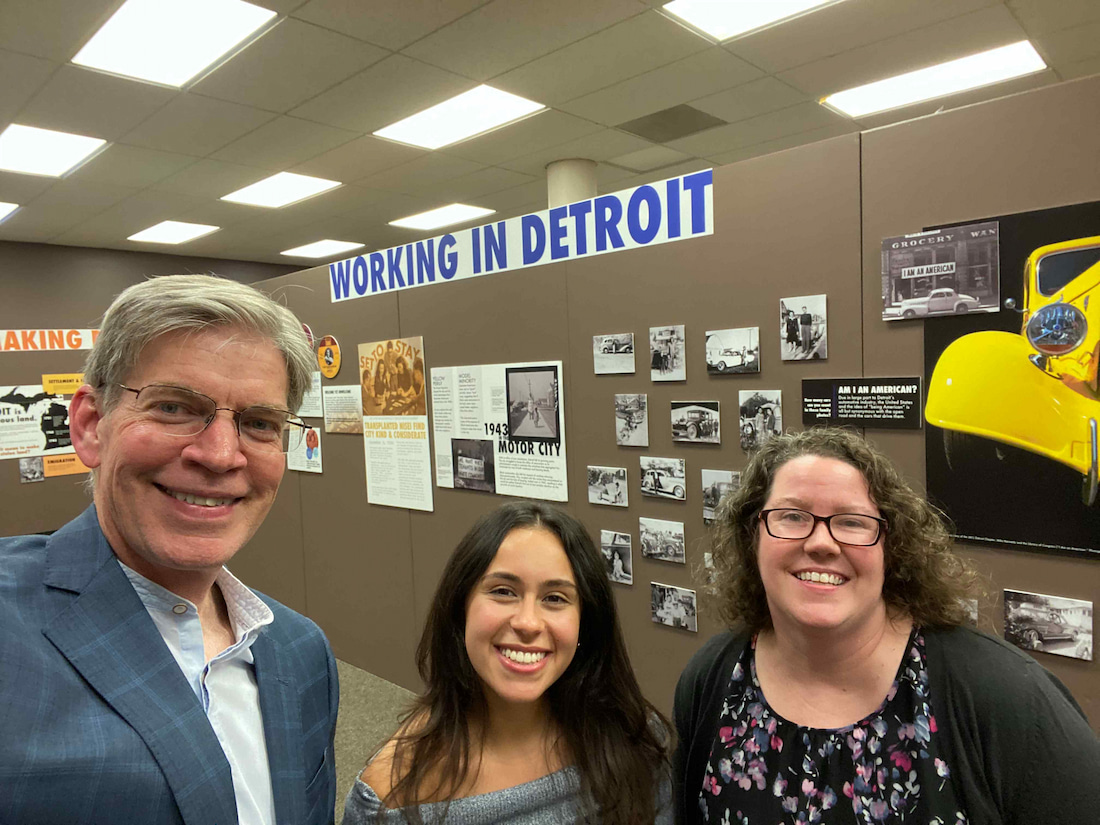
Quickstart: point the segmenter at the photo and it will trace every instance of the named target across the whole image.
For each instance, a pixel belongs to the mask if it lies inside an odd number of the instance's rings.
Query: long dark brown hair
[[[522,501],[505,504],[480,519],[458,545],[443,571],[416,654],[418,668],[426,689],[403,720],[397,736],[391,772],[391,789],[383,801],[386,808],[404,807],[405,816],[416,825],[422,822],[417,806],[424,801],[451,801],[469,776],[472,746],[469,720],[484,720],[487,709],[482,684],[468,657],[464,638],[468,595],[487,570],[506,535],[516,528],[540,528],[552,532],[561,542],[574,573],[582,607],[578,650],[568,668],[546,692],[550,713],[559,730],[561,751],[569,755],[579,774],[581,811],[587,820],[619,825],[653,822],[658,803],[657,785],[667,773],[669,724],[642,695],[627,655],[603,558],[580,522],[560,509],[537,502]]]

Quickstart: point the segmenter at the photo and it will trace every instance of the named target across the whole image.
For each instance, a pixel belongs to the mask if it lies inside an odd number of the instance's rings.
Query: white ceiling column
[[[597,194],[597,163],[593,160],[578,158],[570,158],[552,162],[546,166],[548,198],[548,207],[552,208],[594,198]]]

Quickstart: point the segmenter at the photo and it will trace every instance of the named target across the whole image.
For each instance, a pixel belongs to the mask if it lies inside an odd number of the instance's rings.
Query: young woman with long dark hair
[[[642,695],[628,659],[603,558],[581,524],[563,511],[545,504],[524,501],[506,504],[480,519],[457,547],[444,570],[417,651],[417,664],[427,691],[417,699],[395,735],[366,767],[346,800],[344,825],[453,822],[462,825],[579,822],[625,825],[672,822],[667,754],[668,724]]]

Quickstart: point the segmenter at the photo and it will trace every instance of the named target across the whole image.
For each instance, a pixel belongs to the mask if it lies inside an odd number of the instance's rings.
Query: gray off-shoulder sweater
[[[485,794],[454,799],[448,809],[444,803],[422,804],[419,809],[424,825],[475,825],[568,825],[583,822],[578,812],[579,777],[574,767],[569,767],[527,783]],[[384,809],[374,789],[358,778],[346,798],[343,825],[405,825],[408,821],[401,809]],[[654,818],[655,825],[673,825],[670,782],[666,779],[659,789],[659,809]]]

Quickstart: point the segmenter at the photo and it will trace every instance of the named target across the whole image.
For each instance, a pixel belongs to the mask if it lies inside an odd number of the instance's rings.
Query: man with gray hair
[[[256,289],[210,275],[155,278],[126,289],[108,309],[70,409],[70,429],[75,452],[92,471],[93,505],[51,536],[0,538],[0,822],[32,825],[92,823],[290,825],[333,823],[335,802],[333,743],[338,699],[336,664],[321,629],[301,615],[246,587],[224,567],[258,529],[274,501],[284,471],[286,454],[309,428],[295,416],[315,365],[302,326],[292,313]]]

